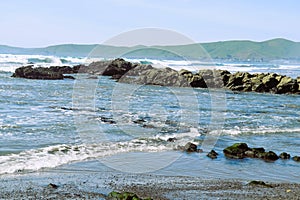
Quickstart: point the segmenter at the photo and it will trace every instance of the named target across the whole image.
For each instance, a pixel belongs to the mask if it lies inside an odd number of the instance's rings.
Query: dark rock
[[[250,182],[246,185],[257,186],[264,186],[265,187],[272,188],[274,187],[269,184],[264,183],[266,182],[260,181],[252,181]]]
[[[290,154],[289,154],[285,152],[281,153],[279,156],[279,158],[284,159],[290,159]]]
[[[223,150],[225,156],[229,158],[240,159],[242,159],[246,157],[245,152],[249,150],[250,150],[250,149],[246,143],[237,143],[233,144],[234,145],[228,147]]]
[[[116,58],[118,59],[113,60],[105,69],[102,74],[102,75],[107,76],[112,76],[117,74],[119,75],[123,75],[128,71],[132,69],[132,63],[124,60],[125,59],[120,58]]]
[[[53,72],[57,72],[63,74],[70,74],[77,73],[76,71],[74,72],[73,68],[72,68],[69,66],[52,66],[48,69]]]
[[[207,158],[208,157],[212,159],[216,159],[218,155],[218,153],[213,150],[212,150],[207,154]]]
[[[49,185],[48,183],[48,188],[55,189],[57,189],[59,186],[55,184],[51,183]]]
[[[265,149],[263,148],[251,148],[251,149],[245,152],[246,157],[253,158],[259,158],[263,156],[261,156],[264,152],[265,154]]]
[[[272,152],[274,151],[271,151],[263,153],[262,159],[266,160],[267,161],[275,161],[279,159],[279,158],[276,153]]]
[[[178,139],[174,137],[175,138],[169,138],[168,137],[167,142],[174,142]]]
[[[55,72],[51,70],[49,69],[51,68],[43,68],[41,67],[35,68],[34,69],[32,65],[28,66],[26,66],[18,68],[15,71],[15,73],[13,73],[12,77],[23,78],[33,79],[52,80],[59,80],[63,79],[63,74],[59,72]]]
[[[137,119],[132,121],[137,124],[142,124],[146,122],[144,119]]]
[[[111,118],[105,117],[100,117],[100,120],[105,123],[110,124],[116,124],[116,121],[112,120]]]
[[[184,149],[183,150],[187,152],[197,152],[197,145],[190,142],[188,142],[184,147]]]
[[[76,79],[72,76],[68,75],[64,75],[63,78],[66,79],[70,79],[74,80]]]
[[[295,156],[291,159],[297,162],[300,162],[300,156]]]

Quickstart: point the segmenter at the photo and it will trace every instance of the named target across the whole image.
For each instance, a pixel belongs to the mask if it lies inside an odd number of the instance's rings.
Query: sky
[[[154,28],[171,30],[179,33],[187,37],[196,42],[209,42],[231,40],[245,40],[262,41],[275,38],[285,38],[291,40],[300,42],[300,1],[296,0],[182,0],[62,0],[10,0],[8,1],[0,1],[0,44],[21,47],[43,47],[51,45],[71,43],[80,44],[100,44],[116,36],[125,32],[143,28]]]

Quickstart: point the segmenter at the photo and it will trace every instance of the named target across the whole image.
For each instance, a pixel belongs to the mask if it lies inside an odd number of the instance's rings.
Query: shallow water
[[[181,175],[222,178],[259,179],[300,183],[300,164],[291,160],[285,161],[280,160],[270,163],[255,159],[233,160],[226,159],[221,153],[224,148],[236,142],[246,142],[251,147],[264,147],[267,151],[272,150],[278,154],[285,151],[293,156],[300,155],[300,98],[296,95],[283,95],[248,93],[234,93],[230,91],[184,88],[174,88],[144,85],[140,86],[117,83],[107,77],[98,77],[98,79],[88,79],[88,75],[78,75],[76,80],[32,80],[11,78],[11,72],[0,72],[0,174],[27,172],[48,168],[54,168],[61,165],[96,159],[109,166],[118,170],[141,173],[148,172],[169,175]],[[203,145],[204,150],[209,151],[208,147],[214,148],[220,155],[215,161],[206,157],[206,153],[198,154],[187,154],[174,150],[178,145],[182,145],[190,141],[195,141]],[[165,140],[175,136],[178,140],[174,143],[170,143]],[[97,164],[86,164],[92,170],[97,170]],[[208,139],[212,139],[211,144]]]

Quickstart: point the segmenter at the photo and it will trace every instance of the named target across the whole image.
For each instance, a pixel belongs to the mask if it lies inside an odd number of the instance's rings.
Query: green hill
[[[183,57],[188,58],[206,58],[210,57],[214,59],[254,60],[275,60],[279,59],[294,60],[300,60],[300,43],[284,39],[273,39],[268,41],[258,42],[244,40],[238,41],[227,41],[207,43],[172,46],[153,46],[149,47],[143,46],[125,47],[121,47],[102,45],[87,45],[67,44],[51,46],[43,48],[22,48],[0,45],[0,53],[21,54],[35,54],[46,55],[86,57],[86,56],[101,57],[118,57],[122,56],[126,57],[151,58],[158,58],[162,59]]]

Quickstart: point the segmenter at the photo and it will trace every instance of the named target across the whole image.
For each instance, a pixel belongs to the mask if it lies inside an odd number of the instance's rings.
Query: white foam
[[[112,143],[108,142],[95,144],[69,145],[64,144],[37,149],[25,151],[17,154],[12,154],[0,156],[0,174],[13,173],[17,172],[30,171],[34,171],[39,170],[45,168],[53,168],[65,164],[78,161],[82,161],[90,159],[96,159],[114,155],[122,153],[131,152],[160,152],[172,150],[175,147],[170,143],[166,144],[161,142],[157,140],[141,139],[134,139],[136,140],[122,142]]]
[[[68,65],[81,64],[85,63],[86,59],[84,58],[64,57],[51,56],[37,55],[22,55],[4,54],[0,54],[0,71],[9,72],[14,72],[16,68],[20,67],[21,66],[30,64],[32,60],[34,64],[34,67],[42,67],[59,66]],[[61,59],[65,59],[66,63],[62,63]]]
[[[296,132],[300,133],[300,128],[290,128],[286,129],[278,128],[267,128],[261,127],[257,129],[246,128],[242,128],[236,127],[237,128],[227,130],[223,130],[222,129],[221,134],[229,135],[233,135],[250,134],[266,134],[283,133],[296,133]]]

